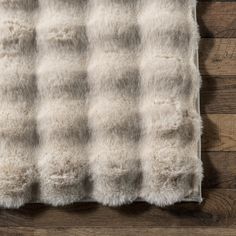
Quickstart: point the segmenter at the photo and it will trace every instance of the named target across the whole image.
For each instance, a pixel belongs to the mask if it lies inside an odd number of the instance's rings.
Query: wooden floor
[[[18,210],[0,210],[0,236],[29,236],[33,235],[42,236],[90,236],[94,235],[103,236],[155,236],[159,235],[169,236],[186,235],[197,236],[212,235],[229,236],[236,236],[236,1],[207,1],[201,0],[198,5],[198,18],[202,38],[200,48],[200,66],[203,82],[201,93],[201,109],[204,128],[202,142],[202,157],[204,165],[204,172],[203,194],[204,200],[201,205],[192,203],[183,203],[170,207],[161,209],[144,203],[138,203],[116,209],[107,208],[94,203],[86,204],[77,204],[64,208],[54,208],[39,204],[28,205]]]

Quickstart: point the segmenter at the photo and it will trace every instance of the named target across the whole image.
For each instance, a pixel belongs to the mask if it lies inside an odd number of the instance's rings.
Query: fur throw
[[[37,201],[54,205],[63,205],[89,198],[109,206],[116,206],[129,203],[139,198],[159,206],[163,206],[198,196],[202,175],[201,161],[198,156],[198,148],[201,130],[201,120],[197,106],[200,82],[200,77],[195,59],[199,38],[197,25],[193,13],[196,2],[192,0],[0,0],[0,184],[0,206],[13,208],[18,207],[28,202]]]

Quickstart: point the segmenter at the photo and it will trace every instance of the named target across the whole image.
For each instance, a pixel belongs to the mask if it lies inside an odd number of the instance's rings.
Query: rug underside
[[[198,28],[193,12],[197,3],[192,0],[31,0],[0,0],[0,185],[0,207],[16,208],[33,201],[56,205],[64,205],[90,198],[105,205],[116,206],[132,202],[139,198],[153,204],[164,206],[187,199],[201,199],[200,190],[202,175],[202,164],[197,152],[201,133],[201,120],[197,105],[200,83],[199,71],[195,59],[199,39]]]

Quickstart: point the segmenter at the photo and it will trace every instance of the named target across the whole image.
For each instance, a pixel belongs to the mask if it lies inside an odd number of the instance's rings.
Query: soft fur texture
[[[169,205],[182,200],[199,197],[199,188],[202,177],[201,161],[197,154],[198,142],[200,141],[201,119],[196,106],[200,83],[200,76],[194,60],[199,38],[197,26],[193,14],[196,2],[192,0],[0,0],[0,182],[0,206],[14,208],[31,201],[38,201],[55,205],[63,205],[90,198],[109,206],[116,206],[131,202],[138,198],[160,206]]]

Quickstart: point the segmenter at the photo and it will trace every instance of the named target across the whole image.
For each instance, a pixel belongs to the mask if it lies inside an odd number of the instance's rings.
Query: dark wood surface
[[[111,208],[101,206],[95,203],[81,203],[59,208],[55,208],[39,204],[29,204],[17,210],[0,210],[0,236],[29,236],[33,235],[40,236],[90,236],[94,235],[103,236],[152,236],[156,235],[175,236],[183,236],[187,235],[198,236],[209,235],[236,236],[236,1],[211,1],[201,0],[198,5],[198,20],[202,38],[200,44],[200,68],[202,76],[201,103],[201,111],[203,119],[202,156],[204,169],[203,194],[204,200],[202,204],[190,203],[182,203],[166,208],[160,208],[143,203],[135,203],[125,207]]]

